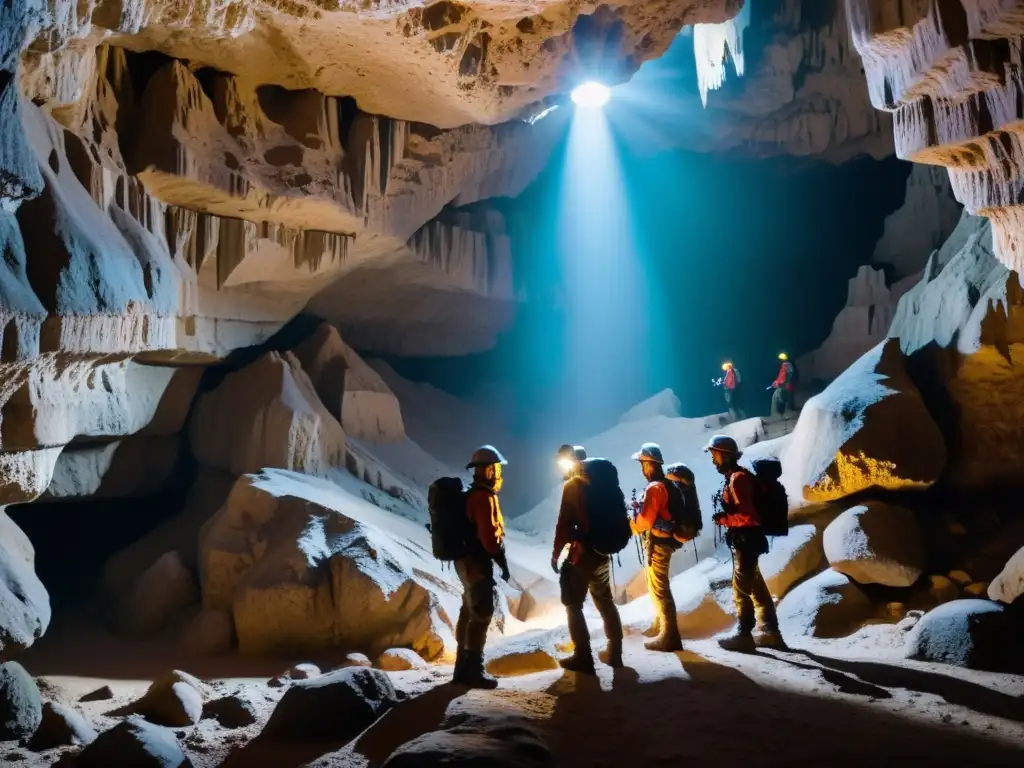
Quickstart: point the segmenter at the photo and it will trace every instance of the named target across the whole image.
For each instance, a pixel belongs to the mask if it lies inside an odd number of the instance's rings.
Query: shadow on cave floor
[[[397,706],[349,745],[265,745],[256,740],[224,763],[231,768],[254,768],[269,759],[282,768],[304,765],[380,767],[397,746],[438,727],[447,708],[454,706],[471,713],[489,708],[528,712],[560,766],[663,766],[678,765],[755,766],[800,765],[855,766],[871,765],[998,766],[1022,765],[1024,742],[1011,731],[995,734],[978,722],[967,727],[960,707],[948,706],[953,717],[943,716],[941,700],[918,703],[894,701],[903,692],[876,685],[886,664],[854,664],[839,671],[836,660],[813,654],[787,654],[830,665],[826,675],[819,666],[764,654],[742,658],[742,670],[730,664],[734,657],[695,653],[651,654],[635,648],[627,652],[627,668],[613,673],[604,667],[597,678],[556,671],[504,679],[496,692],[470,692],[442,685]],[[944,675],[896,669],[895,684],[918,684],[969,703],[984,702],[983,695],[996,693],[992,700],[1013,699],[970,682],[953,680],[946,689],[936,681]],[[862,670],[872,679],[859,679]]]

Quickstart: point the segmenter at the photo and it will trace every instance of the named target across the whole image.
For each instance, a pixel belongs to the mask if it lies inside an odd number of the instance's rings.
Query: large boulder
[[[396,442],[405,439],[405,431],[398,399],[377,372],[370,367],[361,357],[345,344],[336,328],[326,323],[321,323],[311,337],[294,349],[294,353],[302,365],[327,410],[339,420],[346,435],[376,442]]]
[[[226,376],[219,386],[199,398],[189,425],[190,442],[196,457],[202,464],[237,475],[258,471],[265,467],[274,467],[321,475],[333,467],[343,467],[345,460],[345,435],[337,419],[326,410],[297,359],[289,353],[268,352],[251,364]]]
[[[1007,562],[1001,571],[989,584],[987,592],[989,598],[1000,601],[1007,604],[1012,603],[1024,594],[1024,547],[1022,547]]]
[[[809,575],[815,573],[822,566],[824,559],[822,540],[822,533],[814,524],[801,524],[790,527],[788,536],[772,539],[770,552],[760,558],[759,567],[773,596],[780,598],[794,585]]]
[[[556,763],[553,755],[529,717],[510,702],[467,696],[451,705],[439,730],[421,735],[397,748],[381,768],[429,768],[433,766],[472,768],[479,766],[490,768],[552,768]]]
[[[785,484],[791,497],[803,497],[809,501],[831,501],[871,488],[894,490],[928,487],[938,479],[946,465],[946,451],[943,437],[909,376],[897,341],[889,340],[868,351],[823,391],[806,402],[785,453]]]
[[[149,723],[138,717],[130,717],[113,728],[102,733],[80,753],[75,764],[78,768],[192,768],[192,763],[185,755],[171,730]]]
[[[227,653],[232,649],[234,642],[234,628],[232,616],[227,611],[203,608],[190,622],[183,631],[181,638],[182,645],[187,652],[200,656],[217,655]]]
[[[925,565],[925,550],[920,529],[913,512],[905,508],[876,501],[850,508],[837,517],[825,530],[823,539],[825,555],[832,569],[846,575],[860,584],[876,583],[896,587],[912,586],[922,575]]]
[[[369,489],[351,477],[337,476],[350,487],[275,469],[239,478],[226,503],[202,529],[200,540],[200,565],[204,608],[232,612],[240,651],[251,653],[302,653],[341,645],[379,652],[392,647],[408,647],[429,660],[454,647],[453,623],[461,603],[461,592],[429,553],[428,534],[421,524],[399,517],[367,501]]]
[[[35,682],[23,667],[16,662],[8,662],[0,665],[0,741],[18,740],[30,737],[38,727],[42,719],[42,704],[39,690]]]
[[[177,550],[163,553],[139,578],[120,611],[119,625],[123,631],[133,636],[146,637],[158,632],[175,612],[198,601],[199,593],[194,577],[185,565]]]
[[[1003,483],[1014,484],[1024,471],[1024,380],[1017,365],[1024,355],[1024,323],[1021,319],[1024,297],[1019,275],[1002,264],[994,255],[991,221],[965,214],[955,234],[930,259],[921,281],[900,301],[889,332],[912,361],[912,373],[951,450],[944,480],[961,489],[985,489]]]
[[[362,731],[398,702],[394,687],[386,674],[377,670],[358,667],[347,667],[307,680],[296,681],[282,697],[262,731],[261,738],[282,741],[346,741]]]
[[[0,661],[11,658],[29,646],[45,632],[51,617],[49,595],[34,571],[34,552],[24,533],[0,510]]]
[[[945,603],[924,615],[907,637],[905,653],[908,658],[942,663],[969,668],[1003,672],[1024,672],[1024,658],[1021,654],[1019,639],[1024,628],[1019,617],[1014,615],[1000,604],[986,600],[964,599]]]
[[[872,606],[864,592],[846,576],[831,569],[828,569],[792,589],[778,605],[777,611],[781,629],[787,637],[833,638],[846,636],[854,631],[871,614]]]
[[[485,652],[486,671],[492,675],[502,677],[524,675],[558,668],[558,654],[554,633],[542,630],[535,630],[525,632],[487,644]]]

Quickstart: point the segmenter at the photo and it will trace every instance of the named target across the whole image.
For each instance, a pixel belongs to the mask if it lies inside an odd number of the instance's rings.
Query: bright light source
[[[563,457],[558,460],[558,467],[563,473],[567,473],[572,470],[575,466],[575,462],[567,457]]]
[[[578,106],[586,108],[600,108],[607,104],[610,98],[611,93],[608,87],[598,82],[592,81],[582,84],[574,89],[571,94],[572,101]]]

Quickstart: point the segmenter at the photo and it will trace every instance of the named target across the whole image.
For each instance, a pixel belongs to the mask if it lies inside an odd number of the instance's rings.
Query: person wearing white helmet
[[[755,479],[751,472],[737,464],[742,454],[734,438],[724,435],[714,435],[704,450],[709,453],[717,470],[724,478],[723,487],[714,495],[715,511],[712,520],[726,529],[725,538],[733,553],[733,595],[738,617],[738,627],[734,634],[718,642],[725,651],[753,652],[756,646],[784,649],[785,644],[780,633],[774,602],[759,567],[759,557],[768,552],[768,540],[762,528],[761,520],[756,504]],[[762,626],[762,632],[755,641],[753,631],[759,619]]]
[[[499,566],[502,579],[507,582],[511,579],[504,547],[504,523],[498,498],[503,482],[502,468],[508,463],[496,448],[487,444],[476,450],[466,468],[473,470],[473,480],[466,498],[466,513],[475,534],[467,544],[466,554],[455,562],[455,569],[463,587],[463,600],[455,630],[458,648],[453,682],[471,687],[490,689],[497,687],[497,681],[484,671],[483,654],[486,637],[495,609],[494,563]]]
[[[675,602],[670,585],[669,577],[672,555],[682,546],[673,536],[675,524],[671,509],[670,493],[679,493],[674,483],[668,483],[663,470],[664,460],[660,446],[654,443],[644,443],[639,451],[632,456],[633,460],[639,461],[645,478],[648,483],[632,521],[633,532],[646,536],[647,576],[648,586],[655,609],[655,628],[658,636],[644,644],[648,650],[670,652],[682,649]]]

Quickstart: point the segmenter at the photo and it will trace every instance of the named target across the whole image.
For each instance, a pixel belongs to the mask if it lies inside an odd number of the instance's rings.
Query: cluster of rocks
[[[329,752],[339,750],[407,697],[380,668],[397,671],[415,668],[425,663],[396,649],[383,654],[373,669],[365,656],[354,654],[328,673],[309,663],[297,664],[270,682],[270,688],[284,689],[278,693],[252,684],[207,683],[176,669],[155,680],[141,697],[102,715],[108,726],[98,732],[83,712],[82,703],[110,701],[116,697],[107,686],[80,697],[78,705],[60,701],[55,688],[42,679],[35,681],[17,661],[0,665],[0,742],[18,742],[25,749],[59,759],[59,765],[104,768],[119,765],[160,768],[180,768],[193,765],[188,754],[209,739],[194,729],[205,720],[216,724],[215,729],[238,732],[241,737],[225,740],[238,746],[244,764],[263,764],[256,757],[267,754],[267,750],[299,743],[321,745]],[[437,732],[426,734],[396,749],[386,765],[429,765],[443,751],[447,753],[446,764],[475,764],[473,760],[501,758],[495,765],[551,766],[551,753],[520,711],[497,702],[465,702],[449,709]]]

